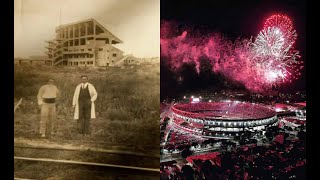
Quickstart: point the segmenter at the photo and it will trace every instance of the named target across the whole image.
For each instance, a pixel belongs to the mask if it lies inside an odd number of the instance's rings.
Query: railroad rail
[[[129,155],[145,157],[156,158],[160,158],[160,155],[152,155],[141,153],[133,152],[129,151],[113,150],[109,150],[101,148],[83,147],[64,147],[60,146],[56,147],[35,146],[21,145],[14,145],[15,148],[21,148],[36,149],[40,149],[55,150],[74,151],[84,152],[88,151],[93,152],[107,153],[112,154],[118,154]]]
[[[29,141],[15,139],[15,143],[14,147],[17,148],[41,149],[56,150],[75,151],[84,152],[88,151],[95,152],[103,153],[116,154],[130,155],[137,156],[155,158],[160,158],[160,154],[148,154],[140,152],[136,152],[125,150],[118,150],[108,149],[93,147],[85,145],[79,145],[65,144],[61,144],[50,142],[35,141],[34,143],[33,141],[27,142]]]
[[[79,167],[99,169],[97,173],[103,173],[106,169],[106,173],[119,172],[119,176],[127,174],[131,175],[140,174],[144,176],[153,178],[157,176],[160,170],[156,163],[159,162],[160,155],[147,154],[136,152],[113,150],[80,145],[61,144],[46,142],[40,143],[33,141],[25,143],[17,143],[14,145],[15,151],[14,159],[18,169],[20,169],[21,165],[20,163],[25,164],[27,167],[29,163],[34,164],[31,162],[44,163],[56,167],[72,166]],[[21,180],[33,180],[34,176],[25,176],[17,171],[14,179]],[[93,171],[94,175],[97,172]],[[123,158],[124,161],[120,160]]]
[[[98,163],[90,162],[77,161],[69,160],[61,160],[46,158],[34,158],[26,157],[14,156],[14,159],[17,160],[33,161],[44,162],[58,163],[71,164],[83,165],[96,166],[110,167],[117,168],[128,169],[144,171],[159,172],[160,172],[160,169],[152,168],[136,167],[132,166],[128,166],[111,164]]]

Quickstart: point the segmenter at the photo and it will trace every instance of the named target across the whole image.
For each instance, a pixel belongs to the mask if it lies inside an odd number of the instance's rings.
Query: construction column
[[[93,51],[94,49],[94,61],[93,62],[95,63],[93,63],[95,67],[96,63],[96,24],[94,20],[93,22],[93,34],[94,46]]]
[[[72,27],[73,34],[72,38],[73,46],[75,46],[75,28],[73,24]]]

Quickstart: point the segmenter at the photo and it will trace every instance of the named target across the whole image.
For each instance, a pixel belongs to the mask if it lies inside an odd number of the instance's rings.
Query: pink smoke
[[[178,27],[175,23],[164,21],[161,24],[161,37],[160,41],[161,47],[161,57],[166,57],[164,58],[173,70],[177,70],[185,63],[195,63],[198,74],[200,70],[200,61],[203,57],[208,60],[212,66],[212,71],[224,75],[225,77],[242,84],[249,90],[256,92],[262,92],[268,90],[272,85],[272,80],[274,72],[266,71],[265,67],[260,65],[256,59],[251,47],[252,43],[252,39],[237,40],[233,42],[225,38],[220,34],[213,34],[206,36],[197,36],[189,34],[187,30],[185,30],[181,33],[177,35]]]

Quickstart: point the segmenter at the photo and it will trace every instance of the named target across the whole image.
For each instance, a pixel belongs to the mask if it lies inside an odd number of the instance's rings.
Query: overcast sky
[[[94,18],[107,29],[125,43],[116,45],[127,54],[132,54],[137,57],[160,57],[160,0],[14,0],[15,3],[14,8],[14,57],[26,57],[36,55],[44,55],[46,45],[45,40],[51,40],[55,35],[55,27],[61,24],[65,24],[87,19]],[[61,10],[61,19],[60,17]]]

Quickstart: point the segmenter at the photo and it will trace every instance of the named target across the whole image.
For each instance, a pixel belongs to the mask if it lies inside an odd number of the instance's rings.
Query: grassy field
[[[87,142],[104,143],[108,145],[130,146],[141,149],[150,148],[159,150],[159,122],[160,84],[160,65],[143,64],[138,66],[121,68],[117,67],[97,68],[52,67],[46,66],[15,66],[14,73],[14,100],[15,104],[23,97],[23,101],[15,113],[14,124],[14,133],[15,137],[38,138],[39,120],[39,114],[40,110],[37,104],[36,96],[39,88],[47,82],[48,78],[53,78],[57,81],[55,83],[61,92],[61,96],[57,104],[57,122],[56,120],[57,133],[51,139],[55,141]],[[91,130],[92,132],[90,137],[83,137],[78,134],[76,130],[76,121],[73,120],[72,98],[76,86],[80,81],[80,76],[84,74],[89,75],[89,82],[95,86],[98,93],[98,97],[96,101],[96,112],[97,118],[91,121]]]

